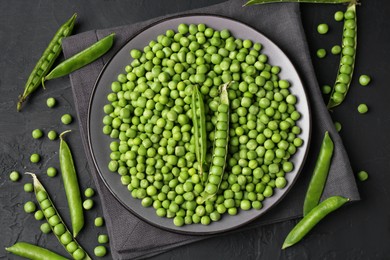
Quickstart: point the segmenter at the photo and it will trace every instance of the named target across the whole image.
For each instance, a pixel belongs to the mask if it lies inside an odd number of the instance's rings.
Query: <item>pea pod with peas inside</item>
[[[112,33],[82,51],[67,59],[58,65],[46,76],[42,80],[42,84],[47,80],[58,78],[69,74],[74,71],[83,67],[86,65],[91,63],[103,55],[108,51],[109,51],[113,44],[114,40],[114,33]]]
[[[77,16],[75,13],[71,18],[60,27],[52,39],[34,68],[29,77],[25,86],[24,92],[19,97],[17,105],[17,111],[21,111],[22,105],[30,94],[34,92],[39,86],[42,80],[47,74],[51,68],[56,59],[62,51],[61,43],[63,38],[71,35],[75,22]]]
[[[33,179],[34,191],[39,205],[50,227],[57,238],[64,247],[67,252],[75,259],[86,260],[91,259],[86,252],[76,240],[71,233],[62,219],[54,204],[46,190],[35,174],[27,172],[26,174],[31,175]]]
[[[71,151],[68,145],[63,138],[64,134],[65,134],[71,131],[69,130],[60,134],[60,139],[59,158],[62,178],[64,185],[65,190],[70,212],[73,234],[75,238],[84,225],[84,216],[82,204],[81,195],[76,172]]]
[[[49,250],[29,243],[23,242],[18,242],[16,243],[10,247],[6,248],[6,251],[19,256],[33,260],[64,260],[68,259],[64,257],[53,252]]]
[[[204,200],[207,200],[215,195],[218,191],[223,178],[223,175],[225,171],[226,161],[227,156],[228,152],[229,124],[229,120],[230,116],[229,111],[229,100],[228,93],[227,89],[231,82],[228,82],[221,86],[220,103],[218,107],[218,113],[215,132],[213,154],[208,177],[203,197]]]
[[[347,202],[349,201],[349,199],[341,196],[332,196],[322,202],[315,207],[295,226],[290,232],[287,236],[283,244],[282,249],[289,247],[297,243],[313,228],[324,218],[329,214],[339,208]]]

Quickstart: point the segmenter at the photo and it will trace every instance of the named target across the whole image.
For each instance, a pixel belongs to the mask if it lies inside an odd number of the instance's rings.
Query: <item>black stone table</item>
[[[80,178],[81,188],[93,187],[83,149],[76,120],[68,126],[61,125],[60,118],[65,112],[76,116],[68,76],[54,81],[44,92],[41,88],[29,100],[22,113],[16,113],[16,101],[30,72],[57,28],[75,11],[80,15],[74,33],[128,24],[159,16],[221,2],[223,0],[100,0],[68,1],[34,0],[29,1],[17,0],[10,1],[2,0],[0,4],[0,195],[0,259],[20,259],[5,252],[4,247],[12,245],[16,241],[31,241],[67,256],[53,235],[44,235],[39,230],[40,223],[23,211],[23,203],[34,198],[23,191],[23,184],[31,180],[26,175],[17,183],[9,182],[9,173],[14,170],[21,172],[28,170],[38,173],[44,182],[50,182],[44,171],[50,166],[59,167],[58,156],[59,141],[35,140],[31,137],[31,130],[38,128],[43,129],[45,133],[53,129],[59,132],[68,129],[73,130],[68,140],[74,154],[75,162]],[[366,170],[369,174],[369,180],[357,183],[363,200],[335,213],[317,226],[301,243],[283,252],[280,247],[286,235],[297,222],[297,220],[283,222],[248,231],[218,237],[178,248],[155,257],[153,259],[389,259],[390,255],[390,171],[390,89],[389,85],[390,57],[390,17],[390,3],[385,0],[361,0],[362,4],[358,9],[358,47],[355,74],[347,100],[331,114],[333,119],[342,123],[341,135],[355,171]],[[303,22],[319,83],[332,85],[337,70],[338,58],[328,52],[328,58],[318,59],[315,54],[318,48],[329,49],[340,42],[342,25],[333,20],[333,13],[338,10],[345,10],[344,6],[301,4]],[[105,227],[97,228],[93,225],[94,218],[101,215],[99,200],[95,194],[95,209],[86,212],[86,227],[79,239],[88,252],[93,256],[93,249],[97,244],[97,234],[106,233]],[[65,220],[69,223],[67,208],[61,177],[57,177],[48,188]],[[326,36],[319,35],[316,30],[317,24],[326,22],[332,28]],[[361,73],[371,75],[372,83],[366,87],[358,85],[358,77]],[[35,165],[29,162],[29,155],[35,152],[43,155],[42,163]],[[362,116],[356,111],[360,102],[369,105],[369,112]],[[59,105],[53,109],[46,108],[47,97],[55,97]],[[103,259],[112,259],[109,254]]]

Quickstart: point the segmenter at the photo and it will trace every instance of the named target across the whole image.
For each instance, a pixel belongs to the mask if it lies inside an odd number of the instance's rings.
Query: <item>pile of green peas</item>
[[[111,155],[108,170],[120,174],[122,184],[127,186],[133,197],[141,200],[141,204],[146,207],[153,206],[158,216],[171,218],[176,226],[197,223],[207,225],[220,219],[223,214],[236,215],[240,210],[259,209],[263,208],[263,200],[273,195],[276,189],[283,189],[287,184],[285,175],[292,171],[294,166],[290,160],[304,141],[300,138],[301,128],[296,124],[301,115],[296,109],[297,97],[290,92],[290,82],[279,77],[280,67],[268,64],[268,56],[260,52],[263,46],[248,39],[244,40],[233,37],[227,29],[218,31],[203,24],[179,24],[177,31],[168,30],[140,50],[133,49],[130,53],[132,61],[111,85],[112,92],[108,94],[107,99],[109,103],[104,106],[103,133],[114,139],[110,144]],[[196,160],[191,105],[193,89],[196,84],[204,98],[208,152],[206,160],[209,167],[216,151],[213,147],[215,135],[227,141],[227,155],[221,182],[215,195],[204,201],[201,195],[208,183],[202,180],[198,175],[199,164]],[[226,132],[218,130],[218,109],[221,104],[219,86],[232,81],[228,89],[229,109],[229,124]]]

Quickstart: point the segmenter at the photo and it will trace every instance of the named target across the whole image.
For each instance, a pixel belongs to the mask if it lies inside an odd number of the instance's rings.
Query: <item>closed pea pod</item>
[[[325,200],[319,204],[308,213],[290,232],[286,238],[283,244],[282,249],[284,249],[293,245],[300,241],[309,231],[325,217],[330,213],[334,211],[339,208],[350,200],[341,196],[332,196]]]
[[[64,61],[58,65],[46,76],[42,79],[42,83],[47,80],[58,78],[67,75],[76,70],[94,61],[103,55],[112,47],[114,39],[114,33],[113,33],[100,40],[94,44]]]
[[[62,219],[49,195],[44,187],[35,174],[27,172],[26,174],[31,175],[33,179],[34,191],[39,205],[46,219],[47,223],[57,238],[71,256],[75,259],[80,259],[87,260],[91,259],[86,252],[71,234],[69,230]],[[73,243],[78,251],[78,253],[74,254],[75,251],[71,251],[66,247],[71,243]],[[64,238],[67,237],[67,239]]]
[[[303,215],[306,216],[313,208],[317,206],[320,200],[326,181],[328,175],[332,157],[333,153],[334,145],[332,140],[330,137],[328,132],[326,132],[323,140],[313,173],[305,198],[303,210]]]
[[[354,67],[356,53],[357,37],[357,28],[356,7],[356,3],[351,3],[348,7],[345,16],[343,32],[342,47],[340,64],[334,87],[331,94],[327,107],[330,109],[335,107],[341,104],[344,100],[347,94],[352,78]]]
[[[27,97],[37,89],[41,83],[41,81],[47,74],[51,68],[54,62],[61,52],[62,51],[61,44],[62,39],[70,35],[73,29],[77,15],[75,13],[69,20],[60,27],[54,36],[34,68],[27,81],[23,94],[19,96],[19,99],[17,105],[17,111],[21,110],[23,102],[25,101]]]
[[[77,178],[77,175],[74,164],[71,151],[67,143],[63,140],[63,135],[71,131],[66,131],[60,134],[60,139],[59,158],[62,178],[64,185],[65,190],[70,212],[73,234],[75,238],[84,225],[84,217],[81,196],[80,190]]]
[[[203,197],[204,202],[209,199],[215,195],[218,191],[222,181],[224,172],[225,170],[227,154],[228,154],[229,120],[229,100],[228,93],[227,89],[232,82],[228,82],[221,86],[220,103],[218,107],[218,113],[216,127],[216,131],[226,132],[226,136],[219,136],[219,134],[215,134],[214,140],[212,161],[210,166],[209,173]]]
[[[6,252],[7,251],[16,255],[27,258],[33,260],[66,260],[67,258],[61,256],[47,249],[31,244],[24,242],[18,242],[13,245],[13,246],[6,248]]]

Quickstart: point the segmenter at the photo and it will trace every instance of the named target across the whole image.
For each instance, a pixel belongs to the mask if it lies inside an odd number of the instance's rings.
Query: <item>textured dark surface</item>
[[[2,248],[18,241],[34,242],[67,256],[52,234],[43,236],[39,230],[40,223],[23,211],[23,203],[33,199],[32,194],[26,194],[23,190],[23,184],[31,180],[25,176],[17,183],[12,183],[7,179],[11,170],[36,172],[53,197],[59,210],[68,224],[69,219],[60,175],[51,180],[44,173],[48,166],[58,167],[58,151],[59,141],[50,141],[46,138],[39,140],[32,139],[30,131],[39,127],[47,133],[51,128],[59,132],[68,129],[74,130],[67,139],[73,151],[82,189],[92,185],[76,121],[67,127],[60,123],[60,116],[65,113],[75,114],[69,79],[65,78],[53,81],[46,91],[40,90],[29,100],[22,113],[16,113],[16,100],[24,85],[26,79],[57,27],[76,11],[80,16],[74,33],[95,29],[107,28],[144,20],[158,16],[199,7],[223,1],[134,1],[48,1],[0,1],[0,68],[2,72],[0,79],[0,113],[1,117],[0,138],[0,259],[18,259],[7,254]],[[279,250],[283,240],[296,221],[289,221],[235,234],[210,239],[182,247],[155,257],[155,259],[356,259],[385,259],[389,258],[390,221],[388,177],[390,142],[386,135],[390,131],[389,102],[390,93],[386,80],[390,56],[387,46],[390,39],[388,31],[390,23],[385,14],[390,13],[390,4],[383,0],[367,1],[358,10],[358,49],[355,76],[347,101],[332,114],[333,119],[340,121],[343,126],[341,134],[353,167],[357,171],[365,168],[370,174],[370,180],[359,184],[362,200],[335,213],[324,221],[299,245],[284,251]],[[342,25],[333,20],[333,13],[337,10],[344,10],[344,6],[308,5],[302,5],[303,22],[312,54],[321,47],[328,49],[339,42]],[[93,228],[93,218],[101,214],[99,202],[95,195],[96,207],[87,213],[86,229],[80,236],[80,241],[91,255],[97,243],[97,234],[105,232],[105,228]],[[319,60],[313,54],[313,61],[320,84],[332,84],[337,68],[338,58],[330,54],[325,60]],[[371,75],[374,81],[367,87],[358,86],[357,76],[364,73]],[[323,22],[329,23],[331,30],[327,35],[317,35],[316,25]],[[29,163],[29,157],[34,151],[43,155],[42,162],[36,165]],[[355,109],[359,103],[367,103],[371,112],[360,116]],[[58,99],[58,106],[54,109],[47,108],[45,102],[50,95]]]

